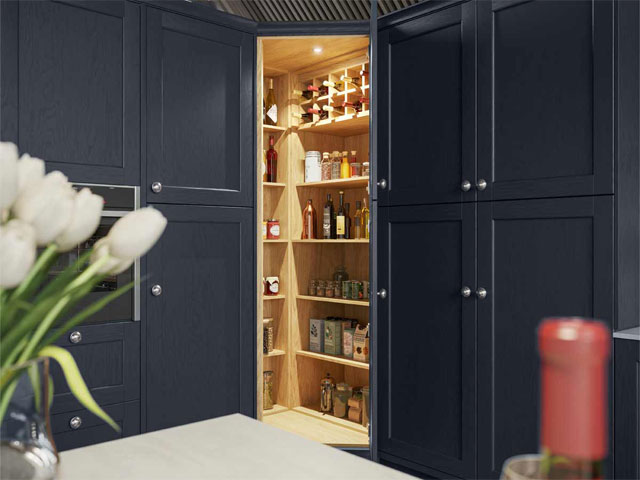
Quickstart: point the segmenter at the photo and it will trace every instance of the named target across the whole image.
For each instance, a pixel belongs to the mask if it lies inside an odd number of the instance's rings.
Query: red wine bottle
[[[551,318],[543,321],[538,330],[539,349],[541,361],[541,447],[543,456],[540,467],[542,478],[550,480],[598,480],[604,478],[603,465],[608,453],[607,438],[607,376],[611,337],[609,329],[601,322],[577,318]]]
[[[269,136],[269,148],[266,155],[267,181],[270,182],[277,182],[277,153],[273,146],[275,141],[274,136]]]

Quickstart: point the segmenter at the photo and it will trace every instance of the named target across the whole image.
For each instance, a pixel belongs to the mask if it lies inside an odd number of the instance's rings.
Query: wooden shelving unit
[[[345,202],[351,205],[350,216],[354,218],[356,202],[368,199],[368,176],[308,183],[304,182],[304,156],[306,151],[357,151],[358,162],[367,162],[369,149],[369,118],[368,103],[360,113],[347,107],[345,114],[330,111],[329,118],[302,125],[292,114],[314,105],[342,105],[343,101],[353,102],[368,94],[367,77],[359,77],[363,89],[351,86],[344,91],[330,90],[329,95],[315,96],[307,102],[292,95],[292,91],[309,84],[320,86],[324,80],[339,81],[341,75],[358,76],[361,69],[368,70],[367,37],[329,37],[322,61],[315,63],[304,54],[292,58],[283,55],[290,44],[299,49],[302,43],[311,51],[317,39],[262,38],[258,43],[258,88],[267,86],[266,75],[273,79],[278,106],[278,126],[262,126],[262,91],[258,92],[257,109],[259,145],[268,149],[269,135],[274,137],[278,159],[276,183],[264,183],[258,178],[258,249],[259,265],[256,281],[258,293],[258,373],[257,378],[259,418],[272,425],[330,445],[349,447],[367,447],[369,442],[367,429],[359,424],[318,412],[320,380],[329,372],[337,382],[345,382],[355,387],[369,385],[369,364],[344,357],[311,352],[309,348],[309,319],[335,316],[357,320],[362,326],[368,323],[369,301],[307,296],[308,286],[311,279],[332,279],[336,267],[343,264],[351,279],[369,280],[369,243],[367,239],[301,240],[303,206],[311,199],[320,219],[322,207],[329,193],[338,204],[338,192],[344,191]],[[262,353],[262,320],[267,317],[274,318],[275,350],[267,356]],[[274,371],[274,408],[263,411],[262,371]],[[277,240],[262,240],[262,219],[275,218],[280,221],[281,238]],[[280,296],[262,296],[262,278],[276,275],[280,281]],[[261,172],[263,152],[259,150],[255,158]]]

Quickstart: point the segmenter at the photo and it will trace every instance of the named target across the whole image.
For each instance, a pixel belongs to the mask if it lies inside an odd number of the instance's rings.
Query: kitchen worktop
[[[57,480],[82,479],[100,480],[185,479],[286,479],[325,480],[327,476],[339,478],[394,479],[409,479],[413,477],[356,456],[289,433],[241,415],[236,414],[68,451],[61,454],[61,462]]]
[[[640,341],[640,327],[636,327],[627,329],[619,331],[613,333],[614,338]]]

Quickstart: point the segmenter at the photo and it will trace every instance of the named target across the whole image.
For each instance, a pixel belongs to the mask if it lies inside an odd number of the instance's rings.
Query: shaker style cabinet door
[[[613,90],[613,3],[608,0],[490,0],[478,2],[478,177],[476,183],[487,186],[478,192],[478,200],[518,199],[603,194],[613,193]]]
[[[176,14],[148,8],[147,12],[147,150],[146,171],[149,202],[239,206],[252,206],[254,199],[254,107],[253,78],[255,51],[255,36],[243,32]]]
[[[48,170],[62,170],[71,181],[79,182],[138,185],[140,177],[140,6],[134,3],[119,1],[59,1],[1,1],[0,78],[1,103],[0,112],[0,140],[15,142],[21,151],[46,160]]]
[[[255,217],[252,209],[220,207],[155,205],[168,218],[168,226],[158,243],[147,256],[147,271],[149,276],[143,295],[147,305],[146,408],[146,424],[149,431],[175,426],[238,412],[250,416],[255,416],[255,303],[254,248]]]
[[[554,316],[582,316],[601,319],[611,325],[613,314],[613,205],[612,197],[583,197],[577,198],[495,202],[478,202],[478,287],[486,290],[486,297],[477,301],[478,323],[478,479],[498,478],[505,460],[511,456],[539,452],[539,364],[536,330],[542,318]]]
[[[475,388],[475,297],[472,292],[475,284],[475,205],[471,203],[432,206],[378,207],[378,290],[387,289],[386,298],[377,298],[378,398],[378,448],[381,458],[388,461],[405,460],[459,477],[475,478],[475,413],[476,409]]]
[[[380,205],[403,205],[456,202],[475,199],[473,182],[475,175],[475,2],[467,2],[381,29],[378,34],[377,68],[378,116],[378,147],[377,193]]]
[[[615,339],[614,359],[615,381],[615,401],[614,414],[615,418],[614,431],[614,468],[615,478],[621,480],[626,479],[630,480],[640,478],[640,341]]]

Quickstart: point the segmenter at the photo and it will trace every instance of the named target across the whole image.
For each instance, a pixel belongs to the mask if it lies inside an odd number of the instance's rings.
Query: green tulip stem
[[[27,290],[31,283],[37,276],[43,268],[47,266],[49,261],[58,251],[58,246],[55,244],[50,244],[38,258],[36,262],[30,270],[25,278],[12,294],[11,300],[18,298]]]

